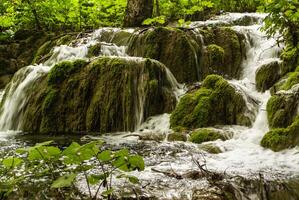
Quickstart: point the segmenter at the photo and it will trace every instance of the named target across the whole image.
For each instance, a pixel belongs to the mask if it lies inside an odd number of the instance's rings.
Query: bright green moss
[[[294,87],[294,85],[299,83],[299,66],[298,66],[295,71],[296,72],[292,72],[288,74],[288,77],[286,81],[280,88],[280,89],[284,90],[288,90],[292,88],[293,85]]]
[[[48,75],[48,83],[51,84],[58,84],[62,82],[73,73],[75,72],[82,67],[86,66],[87,62],[88,61],[82,60],[78,60],[74,61],[65,61],[57,64],[53,67]]]
[[[289,137],[286,130],[281,128],[279,129],[274,129],[268,132],[263,138],[261,142],[261,145],[264,147],[272,149],[274,151],[279,151],[289,147],[292,145],[292,141],[290,141],[291,137],[290,139]]]
[[[296,108],[297,104],[296,101],[296,97],[292,95],[273,95],[269,100],[267,104],[267,114],[269,125],[272,128],[282,128],[286,127],[291,124],[296,114]]]
[[[194,143],[200,144],[204,142],[212,141],[219,140],[217,139],[225,140],[225,137],[218,132],[214,130],[210,129],[200,129],[191,133],[190,137],[190,141]]]
[[[291,125],[286,128],[282,128],[274,129],[270,130],[263,138],[261,142],[261,144],[263,147],[272,149],[274,151],[280,151],[284,149],[293,147],[299,145],[299,118],[297,115],[297,117]]]
[[[219,66],[222,66],[224,61],[224,57],[225,53],[223,48],[215,44],[211,44],[213,45],[209,45],[207,48],[209,59],[210,66],[213,68],[215,68]]]
[[[240,94],[236,92],[234,88],[224,79],[220,76],[216,75],[208,75],[202,84],[202,87],[198,90],[192,93],[185,95],[181,100],[172,114],[170,120],[171,127],[174,128],[179,126],[183,127],[192,128],[197,128],[211,126],[219,124],[236,124],[247,125],[248,120],[244,120],[244,112],[246,108],[245,102]],[[243,124],[244,121],[247,124]]]

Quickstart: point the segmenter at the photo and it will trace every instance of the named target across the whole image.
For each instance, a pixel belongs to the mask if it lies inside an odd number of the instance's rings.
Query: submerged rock
[[[256,78],[256,87],[258,91],[263,92],[264,92],[273,86],[280,78],[280,64],[278,61],[274,61],[263,65],[257,70],[255,80]]]
[[[176,103],[176,98],[173,92],[173,84],[168,77],[167,71],[164,65],[156,61],[148,59],[119,58],[107,57],[101,57],[90,62],[79,60],[72,62],[62,62],[53,67],[48,75],[35,82],[34,86],[30,92],[28,105],[25,106],[22,130],[30,132],[83,132],[87,131],[102,132],[129,131],[134,131],[147,117],[171,111],[174,107]]]
[[[200,89],[194,92],[186,94],[180,101],[173,112],[170,119],[170,123],[172,128],[179,127],[179,126],[183,127],[194,128],[207,127],[217,125],[229,125],[233,124],[250,126],[250,121],[249,117],[245,115],[247,111],[246,103],[241,94],[237,92],[235,88],[232,86],[224,79],[220,76],[216,75],[209,75],[203,82]]]

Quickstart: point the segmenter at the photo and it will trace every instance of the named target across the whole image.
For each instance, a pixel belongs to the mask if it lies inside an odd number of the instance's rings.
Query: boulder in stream
[[[272,61],[272,62],[262,65],[256,72],[256,78],[255,76],[256,82],[256,87],[258,91],[263,92],[264,92],[273,86],[280,78],[281,77],[280,72],[280,63],[277,61]]]
[[[186,94],[180,101],[173,112],[170,119],[170,123],[172,128],[179,127],[186,127],[194,129],[195,128],[208,127],[216,125],[231,125],[233,124],[250,126],[251,120],[245,114],[248,110],[246,106],[246,103],[241,94],[223,78],[218,75],[208,75],[202,84],[201,88],[191,93]]]

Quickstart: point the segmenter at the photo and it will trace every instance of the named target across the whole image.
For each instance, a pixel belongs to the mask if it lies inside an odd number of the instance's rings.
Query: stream
[[[137,124],[138,129],[134,132],[109,133],[99,136],[92,135],[84,137],[88,140],[103,139],[108,147],[115,149],[125,147],[143,156],[145,161],[145,171],[139,172],[135,171],[130,173],[140,179],[141,185],[136,187],[118,179],[112,180],[117,189],[116,193],[120,196],[125,195],[134,198],[136,191],[143,199],[201,199],[199,195],[210,194],[220,189],[213,187],[205,177],[194,179],[192,174],[199,170],[196,161],[205,165],[208,170],[225,175],[225,181],[230,181],[237,192],[239,199],[298,199],[298,191],[285,186],[292,182],[297,183],[297,190],[299,183],[299,147],[276,152],[261,147],[260,142],[264,135],[269,129],[267,120],[266,105],[271,95],[269,91],[262,93],[258,92],[255,87],[255,78],[256,70],[262,65],[274,61],[280,62],[279,57],[283,45],[277,46],[275,38],[267,39],[266,35],[260,30],[265,14],[250,14],[231,13],[203,22],[192,22],[190,26],[196,34],[201,34],[197,29],[203,26],[232,25],[232,28],[245,37],[246,45],[246,57],[242,65],[242,77],[238,80],[229,80],[230,84],[236,88],[247,100],[247,107],[252,112],[248,113],[253,121],[252,127],[239,126],[235,125],[212,127],[229,133],[229,140],[224,141],[220,140],[205,143],[218,147],[223,153],[212,154],[202,150],[202,145],[195,144],[188,142],[167,142],[167,135],[173,132],[170,128],[170,114],[165,113],[157,116],[153,116],[144,121],[141,114],[137,113],[139,117]],[[113,32],[124,31],[134,35],[138,30],[131,29],[103,28],[74,41],[69,45],[55,47],[52,57],[44,63],[29,66],[19,70],[4,91],[0,91],[0,101],[2,105],[0,109],[0,151],[5,151],[33,143],[36,139],[20,137],[22,122],[22,111],[28,100],[27,92],[38,78],[47,74],[56,63],[66,60],[72,60],[80,58],[87,59],[88,50],[91,46],[101,42],[101,56],[108,56],[125,57],[129,59],[143,59],[128,56],[126,52],[127,46],[121,46],[101,40],[102,33],[109,31],[113,38]],[[168,69],[168,79],[172,81],[174,91],[178,99],[186,92],[186,86],[178,84]],[[83,180],[79,180],[76,184],[84,194],[88,192],[86,184]],[[248,16],[252,21],[244,26],[238,24],[243,16]],[[58,139],[65,141],[70,138],[66,136]],[[251,99],[258,103],[257,107],[252,103]],[[96,193],[96,188],[92,188],[92,192]],[[49,139],[41,137],[40,141]],[[264,197],[265,192],[271,196]],[[135,187],[135,194],[131,191]],[[142,109],[136,109],[143,113]]]

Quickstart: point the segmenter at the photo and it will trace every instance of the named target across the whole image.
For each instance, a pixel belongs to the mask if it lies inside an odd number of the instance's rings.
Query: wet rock
[[[138,134],[138,136],[140,140],[149,141],[153,141],[160,142],[164,140],[166,136],[165,134],[161,133],[147,132],[142,133]]]
[[[176,141],[187,141],[187,135],[184,133],[178,132],[174,132],[176,133],[171,133],[167,136],[167,140],[171,142]]]
[[[27,66],[32,63],[39,63],[49,58],[49,53],[52,48],[57,45],[62,44],[66,42],[66,38],[65,34],[60,34],[58,37],[56,34],[33,31],[25,30],[21,30],[15,33],[14,38],[8,41],[0,41],[0,89],[5,87],[8,83],[16,71],[23,67]]]
[[[128,50],[128,54],[132,56],[146,57],[158,60],[167,66],[179,82],[184,83],[192,83],[203,79],[210,74],[217,74],[229,77],[230,78],[239,78],[241,71],[241,63],[245,55],[244,36],[229,28],[220,28],[216,27],[210,28],[203,28],[198,31],[188,30],[182,30],[175,28],[160,28],[162,27],[142,30],[132,36]]]
[[[194,143],[200,144],[204,142],[213,141],[220,139],[220,140],[224,140],[228,139],[223,135],[223,133],[215,129],[211,128],[200,128],[202,129],[198,129],[192,132],[191,132],[189,140]]]
[[[225,77],[239,79],[242,71],[241,66],[242,62],[245,57],[246,53],[244,40],[244,36],[232,29],[227,27],[210,27],[206,28],[203,28],[198,31],[202,35],[206,48],[201,66],[202,76],[203,78],[210,74],[217,74],[221,75]]]
[[[274,151],[280,151],[285,149],[294,147],[298,145],[299,145],[299,118],[297,117],[291,125],[286,128],[276,128],[269,131],[263,138],[261,142],[261,145],[266,148],[268,148]]]
[[[131,59],[102,57],[90,62],[79,60],[72,62],[62,62],[53,67],[48,75],[35,82],[35,84],[30,91],[30,99],[25,107],[22,130],[30,132],[40,132],[44,133],[51,132],[80,132],[84,131],[105,132],[128,131],[134,131],[136,127],[148,117],[151,116],[171,111],[177,102],[173,90],[173,83],[168,79],[167,72],[164,65],[156,61],[148,59]]]
[[[128,49],[128,54],[132,56],[145,57],[155,59],[161,62],[167,66],[174,75],[177,80],[182,83],[185,82],[189,83],[194,82],[200,79],[199,62],[201,55],[201,48],[193,38],[183,31],[179,29],[173,28],[164,28],[160,27],[158,28],[154,28],[143,30],[136,34],[131,38],[130,43]]]
[[[229,125],[233,124],[242,125],[248,125],[249,120],[243,120],[248,118],[245,114],[247,111],[247,109],[245,101],[240,93],[236,92],[235,88],[230,85],[227,81],[220,76],[216,75],[208,75],[202,84],[202,87],[195,92],[186,94],[180,101],[173,112],[170,119],[170,124],[172,128],[179,127],[185,127],[193,129],[195,128],[208,127],[216,125]]]
[[[256,78],[256,87],[258,91],[263,92],[267,90],[273,86],[280,78],[281,77],[280,72],[280,64],[278,61],[274,61],[263,65],[257,70],[255,80]]]
[[[202,144],[199,148],[209,153],[213,154],[217,154],[222,153],[221,149],[217,146],[213,144]]]
[[[296,116],[297,112],[298,98],[299,98],[298,91],[295,86],[294,89],[286,92],[281,92],[277,93],[270,98],[267,104],[267,115],[270,128],[284,128],[290,125],[293,121]]]

